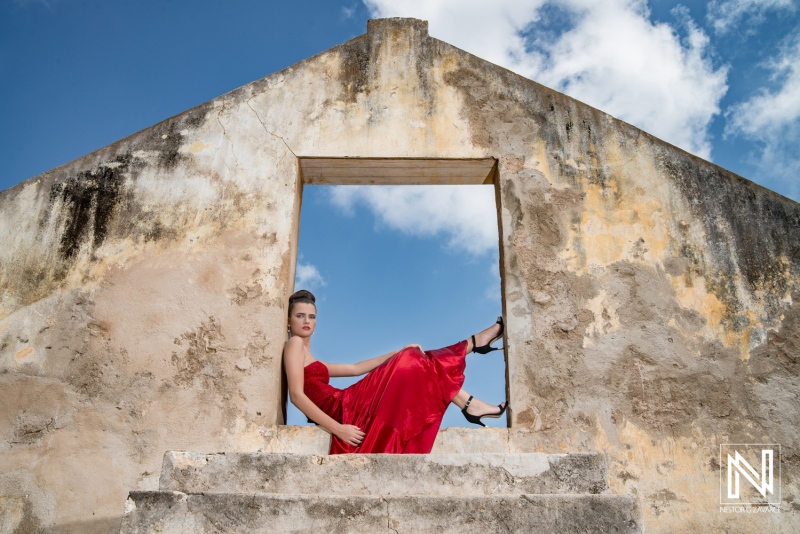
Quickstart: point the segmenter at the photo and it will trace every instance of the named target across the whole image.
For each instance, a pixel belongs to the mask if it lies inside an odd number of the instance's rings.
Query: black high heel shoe
[[[474,396],[470,396],[461,412],[464,415],[468,422],[475,424],[485,427],[486,425],[482,423],[481,419],[486,418],[498,418],[502,416],[508,406],[508,401],[504,406],[498,405],[501,410],[498,414],[486,414],[481,416],[477,416],[467,413],[467,409],[469,406]]]
[[[505,347],[491,347],[490,345],[497,340],[501,338],[504,332],[504,321],[501,315],[498,319],[495,324],[500,324],[501,327],[498,335],[485,345],[478,347],[476,344],[475,336],[473,334],[471,338],[473,345],[473,352],[481,354],[486,354],[490,352],[503,349]]]

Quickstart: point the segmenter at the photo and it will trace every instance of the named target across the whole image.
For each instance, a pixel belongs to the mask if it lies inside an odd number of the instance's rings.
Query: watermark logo
[[[781,448],[779,444],[721,444],[720,449],[720,504],[729,506],[744,505],[766,505],[779,506],[781,502]]]

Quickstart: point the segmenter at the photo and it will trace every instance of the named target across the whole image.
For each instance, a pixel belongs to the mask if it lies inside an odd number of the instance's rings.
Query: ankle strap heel
[[[490,352],[503,349],[505,347],[491,347],[491,344],[499,339],[503,336],[504,330],[504,321],[501,315],[498,319],[495,324],[500,324],[501,328],[497,336],[491,340],[488,344],[478,347],[476,344],[475,336],[472,334],[471,339],[473,346],[473,352],[481,354],[486,354]]]

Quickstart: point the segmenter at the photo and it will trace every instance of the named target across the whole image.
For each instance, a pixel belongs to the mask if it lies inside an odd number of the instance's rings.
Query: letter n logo
[[[780,445],[774,444],[722,444],[720,450],[721,504],[780,504]],[[776,466],[778,471],[777,478],[775,474]]]

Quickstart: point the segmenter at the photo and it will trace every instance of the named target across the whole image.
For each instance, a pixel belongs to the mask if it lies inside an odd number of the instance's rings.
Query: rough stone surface
[[[271,453],[232,453],[204,454],[188,452],[169,452],[165,455],[159,486],[160,491],[179,491],[187,493],[243,493],[324,494],[334,488],[338,495],[374,495],[477,496],[529,493],[543,494],[554,493],[603,493],[607,488],[607,475],[604,458],[599,454],[552,455],[534,454],[352,455],[325,456]]]
[[[304,495],[230,494],[189,495],[177,492],[135,492],[130,495],[120,534],[139,534],[157,532],[165,534],[235,532],[263,533],[272,532],[352,532],[439,533],[528,532],[584,533],[591,532],[642,533],[641,517],[634,497],[618,495],[529,495],[494,497],[431,497],[427,498],[366,496],[348,497]]]
[[[576,101],[430,37],[423,21],[389,19],[369,22],[368,33],[0,193],[0,448],[0,518],[64,532],[106,532],[119,518],[128,489],[155,489],[161,457],[166,450],[255,451],[265,446],[265,430],[283,421],[280,350],[284,339],[285,299],[292,289],[302,184],[298,157],[497,159],[494,186],[497,193],[511,427],[531,433],[522,452],[602,452],[608,457],[611,492],[638,494],[649,532],[761,531],[800,523],[800,378],[800,205]],[[782,501],[780,514],[719,514],[718,453],[720,443],[781,443]]]
[[[326,455],[330,449],[331,435],[321,427],[313,426],[299,427],[295,426],[276,425],[261,429],[263,437],[262,445],[256,450],[264,452]]]

